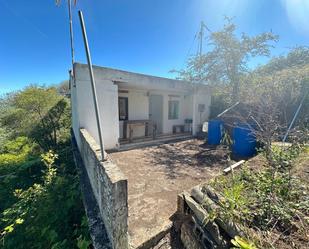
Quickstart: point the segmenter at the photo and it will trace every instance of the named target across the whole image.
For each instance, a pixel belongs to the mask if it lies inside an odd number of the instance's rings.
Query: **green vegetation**
[[[84,211],[79,186],[79,179],[75,167],[70,142],[70,108],[68,99],[58,94],[59,90],[55,87],[46,87],[30,86],[21,91],[9,94],[0,100],[0,120],[1,124],[0,137],[1,141],[0,152],[0,248],[86,248],[90,243],[87,221]]]
[[[257,249],[254,245],[253,243],[249,242],[242,238],[238,236],[235,236],[235,239],[232,239],[232,243],[235,247],[231,248],[234,249],[240,248],[243,249]]]
[[[246,240],[250,242],[251,246],[255,246],[259,248],[301,248],[302,243],[308,243],[307,232],[309,228],[309,202],[308,197],[309,191],[309,187],[304,178],[297,175],[294,170],[299,162],[298,157],[305,154],[304,160],[308,165],[309,157],[306,147],[293,145],[290,147],[282,147],[274,146],[272,149],[272,158],[268,160],[263,152],[259,155],[260,161],[249,162],[247,166],[231,175],[218,177],[212,183],[213,188],[223,197],[219,204],[220,208],[216,212],[215,216],[219,216],[226,220],[231,220],[241,225],[242,229],[245,233]],[[236,247],[239,248],[255,248],[253,247]],[[236,245],[235,240],[232,244]]]
[[[243,33],[240,38],[236,34],[236,25],[233,23],[231,18],[225,17],[226,22],[221,31],[211,32],[208,38],[210,49],[204,54],[189,58],[186,69],[179,71],[179,77],[195,82],[204,82],[214,86],[226,87],[229,99],[229,101],[236,102],[239,98],[240,85],[241,79],[248,71],[248,62],[250,58],[261,56],[270,56],[270,50],[273,46],[272,44],[278,40],[279,37],[270,32],[263,33],[256,36],[251,37]]]
[[[178,72],[179,78],[207,84],[213,89],[211,112],[211,117],[215,117],[224,110],[238,101],[242,102],[223,118],[227,125],[232,127],[236,121],[255,125],[254,134],[261,148],[258,156],[261,160],[240,171],[232,172],[231,176],[223,176],[216,179],[212,186],[222,198],[214,215],[240,224],[245,232],[245,237],[236,237],[232,242],[236,248],[307,248],[309,244],[308,236],[309,226],[309,202],[308,198],[309,188],[306,166],[309,162],[309,155],[304,144],[309,142],[309,47],[296,47],[290,50],[287,55],[272,58],[267,64],[253,69],[249,69],[248,62],[250,58],[258,56],[270,56],[272,47],[279,37],[271,33],[264,33],[254,36],[249,36],[245,34],[237,35],[237,28],[228,17],[226,23],[221,30],[210,33],[208,37],[209,44],[204,54],[193,56],[188,60],[186,68]],[[303,97],[305,102],[287,140],[293,144],[289,147],[274,146],[273,141],[281,141]],[[222,140],[222,144],[231,145],[229,134],[225,134]]]
[[[207,84],[211,86],[213,91],[211,111],[211,117],[214,117],[233,104],[237,101],[252,105],[264,104],[267,106],[272,105],[277,109],[274,111],[282,113],[282,121],[290,120],[302,96],[309,88],[309,47],[294,47],[287,55],[271,58],[267,64],[254,69],[249,68],[248,62],[251,58],[260,56],[267,57],[271,56],[271,49],[279,39],[274,33],[268,32],[252,36],[243,33],[238,36],[237,28],[232,19],[226,17],[226,23],[222,29],[211,33],[206,37],[208,42],[206,52],[201,55],[195,55],[190,57],[185,68],[177,72],[178,78]],[[308,93],[304,108],[309,108],[309,95]],[[301,114],[303,118],[305,118],[305,114]]]

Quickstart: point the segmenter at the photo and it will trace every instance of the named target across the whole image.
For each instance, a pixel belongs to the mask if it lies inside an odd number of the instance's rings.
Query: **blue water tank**
[[[223,121],[219,120],[210,120],[208,123],[208,144],[213,145],[219,145],[223,135]]]
[[[256,137],[254,133],[254,127],[247,124],[238,124],[233,130],[233,141],[232,150],[234,155],[242,157],[249,157],[253,156],[256,152]]]

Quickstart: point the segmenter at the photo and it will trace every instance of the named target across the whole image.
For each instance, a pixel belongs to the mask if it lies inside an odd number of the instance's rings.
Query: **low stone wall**
[[[226,249],[231,248],[231,239],[238,235],[243,235],[238,225],[230,221],[223,220],[218,217],[213,219],[212,215],[219,207],[218,203],[219,203],[222,197],[216,194],[214,190],[210,187],[203,187],[203,192],[201,186],[198,185],[192,189],[190,193],[184,192],[178,195],[178,201],[177,205],[178,209],[178,214],[182,217],[180,221],[181,223],[180,227],[181,239],[182,242],[187,249],[215,249],[219,248]]]
[[[95,198],[98,204],[100,212],[113,248],[118,249],[128,249],[128,195],[127,180],[116,164],[115,164],[109,160],[103,162],[99,160],[100,156],[100,148],[93,138],[85,129],[81,129],[80,132],[81,144],[80,153],[87,171],[87,172]]]

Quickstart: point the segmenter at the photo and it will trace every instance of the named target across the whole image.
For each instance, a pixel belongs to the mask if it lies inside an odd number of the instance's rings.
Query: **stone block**
[[[183,244],[186,249],[203,249],[203,248],[200,243],[197,239],[193,232],[194,226],[192,223],[186,222],[182,224],[181,229],[181,233],[180,237]]]
[[[185,213],[185,204],[184,197],[183,193],[179,194],[177,196],[177,212],[183,214]]]
[[[197,218],[201,223],[202,224],[206,224],[209,220],[209,215],[206,210],[203,209],[198,203],[194,201],[195,200],[188,195],[184,195],[186,204],[190,207],[190,208],[193,212]]]

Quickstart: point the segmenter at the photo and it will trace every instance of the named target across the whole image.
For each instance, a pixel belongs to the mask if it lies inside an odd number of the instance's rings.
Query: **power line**
[[[199,28],[195,34],[191,44],[187,52],[182,66],[183,69],[187,61],[191,51],[197,38],[199,39],[198,44],[197,52],[196,54],[197,56],[202,54],[203,43],[204,35],[204,30],[207,30],[208,32],[212,32],[211,31],[206,24],[202,21]]]
[[[196,32],[193,39],[191,44],[187,52],[183,63],[182,68],[184,67],[187,61],[193,46],[196,39],[197,35],[198,32]]]

